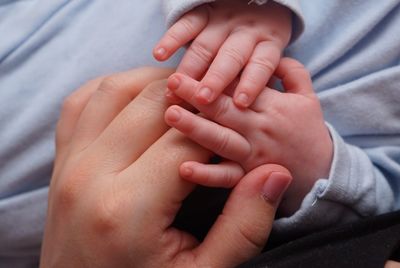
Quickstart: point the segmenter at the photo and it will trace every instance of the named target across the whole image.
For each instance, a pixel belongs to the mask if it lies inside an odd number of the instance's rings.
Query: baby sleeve
[[[165,13],[167,26],[169,27],[175,22],[183,15],[192,9],[200,5],[217,1],[215,0],[164,0],[163,3],[164,7],[163,8]],[[301,34],[304,30],[304,20],[299,0],[273,0],[273,1],[287,7],[292,11],[293,17],[293,22],[292,37],[291,42],[295,41]]]
[[[400,157],[400,148],[392,146],[378,147],[363,150],[358,147],[346,143],[333,127],[329,126],[329,128],[334,145],[334,156],[329,177],[325,179],[319,179],[303,201],[299,210],[295,212],[292,216],[276,220],[274,224],[274,229],[277,234],[296,235],[303,234],[344,223],[348,223],[363,217],[381,214],[394,210],[395,204],[395,193],[390,184],[395,183],[396,178],[400,178],[400,165],[395,159]]]
[[[400,208],[400,108],[399,104],[400,100],[399,88],[400,82],[400,66],[394,66],[371,74],[350,83],[341,85],[318,95],[324,108],[324,113],[333,143],[334,149],[333,159],[329,176],[318,180],[304,199],[299,210],[289,217],[277,219],[274,225],[276,232],[285,235],[292,233],[297,234],[303,234],[313,231],[352,221],[369,216],[377,215],[396,210]]]

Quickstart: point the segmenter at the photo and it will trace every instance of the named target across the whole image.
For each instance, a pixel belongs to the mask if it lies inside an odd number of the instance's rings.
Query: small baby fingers
[[[233,102],[230,96],[222,94],[211,104],[203,104],[199,102],[196,96],[197,89],[202,85],[199,82],[182,74],[173,74],[168,80],[168,88],[175,94],[194,107],[207,117],[221,125],[233,129],[238,132],[241,133],[245,132],[249,127],[255,112],[249,109],[239,109]]]
[[[204,77],[201,81],[202,86],[197,93],[197,99],[204,104],[212,103],[225,89],[238,75],[249,59],[254,49],[256,42],[256,38],[251,34],[241,31],[235,31],[229,36],[221,47],[219,51]]]
[[[174,54],[178,49],[186,44],[192,40],[206,27],[208,20],[208,14],[207,10],[205,6],[201,6],[191,11],[186,14],[175,23],[166,33],[155,47],[153,51],[153,55],[157,60],[162,61],[166,60]]]
[[[279,62],[281,55],[280,47],[277,47],[275,43],[270,41],[264,41],[257,45],[242,74],[238,85],[234,95],[234,101],[236,105],[243,108],[248,107],[252,104],[261,91],[265,88],[276,68]]]
[[[308,96],[315,96],[315,95],[310,74],[303,64],[294,59],[286,57],[281,60],[276,70],[275,75],[281,80],[286,92]]]
[[[180,166],[180,174],[185,180],[208,187],[216,187],[231,188],[235,186],[245,174],[241,166],[237,163],[230,161],[225,161],[218,164],[205,164],[193,161],[189,161],[184,163]]]
[[[245,138],[233,130],[220,125],[216,123],[194,114],[177,105],[169,107],[165,113],[165,120],[168,125],[175,128],[184,134],[189,138],[203,147],[208,149],[216,154],[228,159],[235,161],[238,161],[247,157],[251,150],[250,145]]]

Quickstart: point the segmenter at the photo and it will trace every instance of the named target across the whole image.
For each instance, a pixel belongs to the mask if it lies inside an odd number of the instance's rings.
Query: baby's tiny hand
[[[288,194],[293,193],[296,204],[291,207],[298,206],[302,199],[309,191],[317,179],[326,178],[329,174],[333,151],[333,146],[328,129],[325,124],[319,101],[313,90],[311,80],[307,71],[300,63],[292,59],[283,58],[274,74],[282,81],[285,91],[283,93],[270,88],[265,88],[260,94],[252,106],[246,109],[237,108],[233,103],[230,96],[225,94],[220,95],[213,103],[205,105],[199,102],[195,96],[195,90],[197,82],[181,74],[175,74],[168,80],[175,94],[199,110],[203,116],[196,115],[176,105],[169,107],[165,115],[167,124],[177,129],[199,144],[226,159],[232,161],[224,163],[221,167],[208,165],[199,163],[187,162],[181,166],[181,175],[191,181],[207,185],[229,187],[235,184],[245,172],[263,164],[279,164],[289,169],[294,176],[294,180]],[[237,167],[239,163],[242,170]],[[234,163],[238,163],[234,169]]]
[[[247,107],[253,103],[255,99],[268,82],[280,59],[282,51],[288,44],[291,33],[291,14],[289,9],[272,2],[262,6],[250,5],[244,0],[219,0],[214,3],[201,6],[186,14],[169,29],[154,50],[154,57],[159,60],[166,60],[179,48],[192,41],[185,55],[178,67],[177,71],[201,82],[196,90],[196,98],[203,104],[212,103],[237,76],[241,73],[239,82],[233,97],[235,104],[241,107]]]

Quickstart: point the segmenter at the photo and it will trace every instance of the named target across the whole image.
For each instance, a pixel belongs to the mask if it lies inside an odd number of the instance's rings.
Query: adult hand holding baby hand
[[[165,81],[151,82],[167,77],[172,71],[159,69],[143,68],[92,81],[81,88],[66,100],[57,129],[57,146],[55,166],[50,188],[47,220],[40,267],[231,267],[239,264],[260,252],[268,237],[278,202],[290,182],[291,177],[287,170],[278,165],[263,165],[249,172],[233,190],[222,213],[202,243],[198,243],[192,236],[171,226],[183,200],[193,189],[195,185],[180,179],[178,172],[179,165],[186,160],[206,161],[211,154],[164,124],[164,113],[168,106],[164,97]]]
[[[253,105],[246,109],[242,109],[235,106],[229,93],[229,88],[211,104],[204,104],[198,101],[195,96],[195,92],[198,82],[182,74],[175,74],[169,78],[168,84],[175,94],[196,108],[201,114],[197,115],[179,106],[171,106],[166,113],[166,120],[169,125],[179,130],[193,140],[227,160],[217,165],[207,165],[194,161],[184,163],[181,167],[181,173],[186,179],[206,186],[223,187],[233,187],[245,173],[258,166],[267,163],[275,163],[285,166],[292,172],[294,180],[286,195],[283,210],[284,214],[291,214],[299,208],[303,199],[313,186],[316,180],[328,177],[333,155],[333,143],[325,123],[319,100],[314,92],[309,74],[302,64],[293,59],[283,58],[274,74],[283,82],[285,93],[268,87],[263,90]]]

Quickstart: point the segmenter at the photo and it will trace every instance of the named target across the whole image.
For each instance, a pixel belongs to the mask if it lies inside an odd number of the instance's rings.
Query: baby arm
[[[229,84],[241,73],[239,83],[233,97],[234,103],[240,107],[248,107],[264,87],[275,69],[281,57],[281,53],[290,40],[292,27],[291,18],[291,11],[287,8],[271,1],[264,5],[248,4],[248,1],[238,0],[219,0],[213,3],[202,5],[187,13],[170,28],[154,49],[154,55],[157,60],[166,60],[175,53],[177,49],[189,43],[189,47],[177,69],[177,73],[182,73],[201,82],[197,85],[195,96],[199,103],[206,104],[214,101]]]
[[[329,174],[333,151],[332,141],[324,121],[320,105],[317,97],[314,93],[309,75],[303,66],[295,60],[286,58],[281,60],[275,74],[281,80],[285,89],[285,93],[269,88],[265,88],[250,107],[245,109],[236,107],[232,101],[232,97],[226,94],[220,95],[213,103],[205,105],[198,101],[195,94],[198,82],[181,74],[176,74],[170,77],[168,86],[178,96],[192,105],[201,112],[202,116],[196,115],[178,106],[171,106],[165,114],[166,122],[171,126],[179,130],[196,142],[228,160],[219,165],[212,166],[194,162],[183,163],[181,167],[181,174],[184,178],[201,184],[228,187],[236,184],[244,172],[265,163],[276,163],[284,166],[292,172],[294,180],[285,197],[283,214],[290,214],[298,209],[304,197],[310,190],[318,178],[326,178]]]

